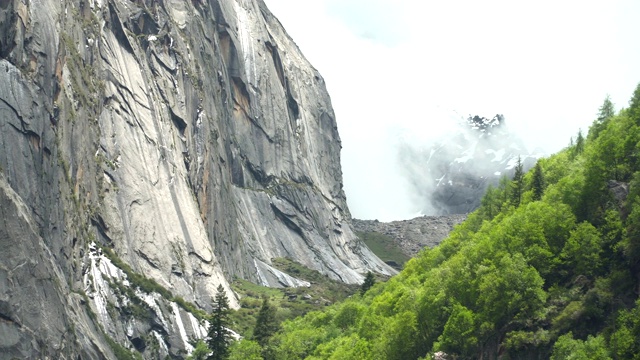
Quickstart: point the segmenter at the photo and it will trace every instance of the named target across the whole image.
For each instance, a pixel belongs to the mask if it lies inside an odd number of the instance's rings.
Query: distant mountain
[[[524,142],[509,129],[502,114],[498,114],[490,118],[475,115],[465,118],[458,116],[459,120],[455,129],[436,141],[427,143],[422,146],[406,144],[401,145],[399,155],[402,169],[412,188],[412,192],[416,194],[423,214],[432,215],[461,214],[470,212],[479,207],[482,195],[490,184],[497,184],[502,176],[511,177],[519,156],[526,170],[532,167],[541,155],[541,151],[531,152],[525,147]]]

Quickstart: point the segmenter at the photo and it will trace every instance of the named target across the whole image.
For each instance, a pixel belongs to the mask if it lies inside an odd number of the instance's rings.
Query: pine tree
[[[259,343],[264,348],[268,343],[268,341],[271,337],[278,329],[278,325],[276,319],[276,309],[269,302],[267,297],[263,297],[263,301],[257,317],[253,335],[253,339]]]
[[[583,137],[581,129],[579,129],[578,135],[576,141],[575,149],[575,153],[576,155],[581,154],[584,150],[584,137]]]
[[[519,206],[521,201],[523,190],[523,178],[524,174],[522,161],[519,155],[515,168],[514,176],[511,183],[512,190],[511,193],[511,201],[514,206]]]
[[[607,95],[602,105],[599,109],[598,114],[596,119],[589,130],[588,134],[588,138],[591,140],[597,138],[602,130],[606,127],[609,119],[615,115],[615,109],[613,104],[610,99],[609,95]]]
[[[597,119],[598,123],[603,123],[607,120],[615,115],[615,109],[613,104],[610,99],[609,95],[607,95],[604,101],[602,106],[599,109],[599,111]]]
[[[375,278],[372,272],[368,271],[366,275],[363,283],[361,286],[361,290],[360,288],[361,295],[364,295],[375,283]]]
[[[532,183],[533,193],[533,200],[537,201],[541,200],[544,189],[544,177],[541,166],[540,167],[540,162],[537,162],[534,168]]]
[[[227,359],[229,355],[229,346],[232,340],[231,333],[229,329],[230,322],[229,315],[230,311],[228,298],[222,285],[218,285],[217,292],[213,300],[213,309],[209,319],[210,323],[208,331],[208,337],[207,344],[212,353],[209,355],[208,360],[220,360]]]

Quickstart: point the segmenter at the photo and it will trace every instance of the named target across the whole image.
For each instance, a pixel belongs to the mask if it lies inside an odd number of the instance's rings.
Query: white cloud
[[[343,144],[342,161],[346,194],[354,217],[385,220],[405,218],[415,215],[406,186],[398,173],[395,145],[399,138],[418,142],[438,137],[450,123],[452,109],[463,115],[476,114],[490,117],[498,113],[504,114],[508,124],[520,134],[530,148],[541,147],[550,152],[560,150],[579,129],[587,130],[606,94],[610,94],[617,108],[625,107],[640,77],[640,52],[635,38],[640,32],[640,1],[538,1],[530,3],[505,1],[351,0],[266,0],[268,6],[283,24],[305,55],[324,77],[333,103]]]

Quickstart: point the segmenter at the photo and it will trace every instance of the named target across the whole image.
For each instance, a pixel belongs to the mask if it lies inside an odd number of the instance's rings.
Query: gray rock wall
[[[64,358],[76,355],[86,358],[98,358],[108,356],[113,356],[108,348],[100,339],[96,325],[89,317],[83,297],[69,287],[61,270],[45,241],[38,233],[37,225],[31,215],[31,210],[11,187],[4,176],[0,173],[0,246],[2,250],[0,260],[0,359],[29,359]]]
[[[456,225],[464,221],[468,215],[464,214],[455,214],[453,215],[431,216],[425,216],[417,217],[412,219],[388,222],[381,222],[377,220],[363,220],[353,219],[352,223],[355,231],[363,233],[376,232],[390,237],[406,256],[413,257],[417,255],[423,248],[427,247],[431,248],[436,246],[446,238]]]
[[[37,242],[63,286],[51,291],[63,299],[72,291],[88,292],[86,277],[93,242],[110,248],[134,271],[148,277],[176,295],[206,310],[219,283],[229,291],[228,279],[236,276],[274,287],[298,283],[284,274],[275,277],[270,265],[273,257],[289,257],[343,282],[358,283],[369,270],[385,274],[394,272],[358,240],[351,229],[342,183],[340,163],[340,141],[331,104],[321,75],[311,66],[261,0],[182,1],[118,0],[0,0],[0,170],[33,224],[34,244],[18,248],[16,257],[27,257]],[[99,321],[108,335],[130,348],[128,331],[104,321]],[[88,331],[99,348],[105,348],[99,330]],[[0,349],[18,349],[22,342],[0,345]],[[94,298],[88,307],[99,309]],[[95,350],[86,357],[96,357],[101,351]],[[86,346],[78,339],[76,346],[81,350]],[[44,305],[53,300],[37,298]],[[229,292],[233,307],[238,303]],[[162,336],[172,338],[171,330]]]

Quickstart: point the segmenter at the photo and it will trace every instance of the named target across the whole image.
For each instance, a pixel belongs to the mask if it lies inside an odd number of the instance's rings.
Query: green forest
[[[261,340],[259,345],[249,338],[232,344],[231,358],[323,359],[640,359],[640,302],[638,298],[640,277],[640,84],[627,107],[616,112],[608,96],[597,112],[597,117],[586,136],[580,132],[563,151],[538,161],[535,167],[525,174],[518,164],[513,179],[503,178],[499,185],[488,189],[479,207],[437,247],[423,250],[418,256],[408,261],[399,275],[326,308],[282,323],[278,331]]]

